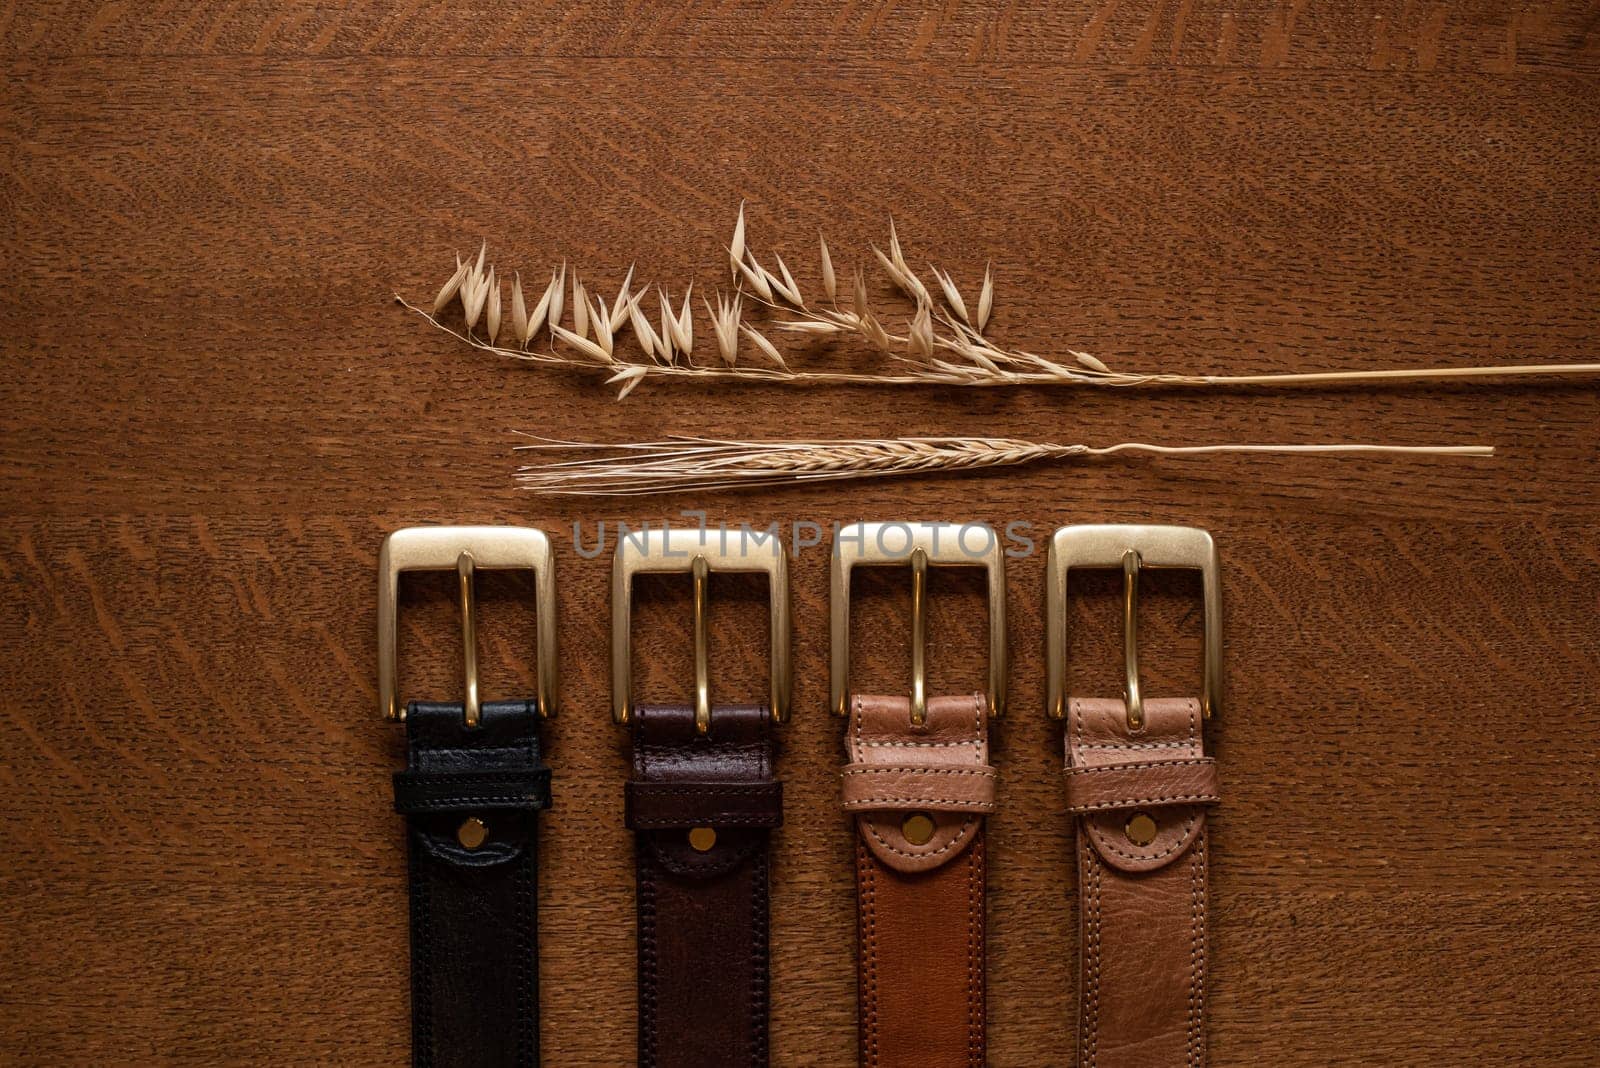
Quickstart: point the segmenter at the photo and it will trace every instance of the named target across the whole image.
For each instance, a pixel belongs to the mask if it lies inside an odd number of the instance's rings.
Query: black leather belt
[[[550,770],[541,762],[539,723],[553,712],[555,685],[555,600],[552,552],[542,531],[509,527],[404,528],[386,537],[379,558],[379,700],[386,718],[405,720],[408,740],[407,767],[394,775],[394,806],[408,821],[413,1063],[418,1068],[534,1068],[539,1062],[537,902],[537,813],[550,805]],[[399,573],[403,571],[453,569],[458,572],[464,646],[466,697],[462,703],[411,702],[401,715],[396,697],[396,622]],[[538,601],[538,694],[535,700],[479,703],[476,655],[474,575],[477,568],[534,570]]]

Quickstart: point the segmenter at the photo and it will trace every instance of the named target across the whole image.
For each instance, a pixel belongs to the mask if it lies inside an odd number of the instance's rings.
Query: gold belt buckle
[[[1142,728],[1144,717],[1137,644],[1138,580],[1143,568],[1187,568],[1201,571],[1204,606],[1204,677],[1202,703],[1204,718],[1208,719],[1220,709],[1222,685],[1222,636],[1219,556],[1210,533],[1194,527],[1146,525],[1077,525],[1057,529],[1048,550],[1046,623],[1047,711],[1052,719],[1066,718],[1066,604],[1068,573],[1073,568],[1121,569],[1124,576],[1124,641],[1125,701],[1129,728]]]
[[[537,634],[537,708],[542,719],[554,715],[557,680],[557,628],[553,552],[547,536],[541,530],[511,526],[434,526],[402,528],[386,536],[379,554],[378,627],[379,709],[387,720],[403,720],[404,711],[397,698],[397,624],[399,575],[403,571],[456,569],[458,577],[458,598],[461,610],[465,687],[464,716],[467,727],[476,727],[481,719],[476,644],[475,574],[477,570],[526,569],[535,573]]]
[[[710,730],[710,706],[706,598],[709,573],[716,571],[767,574],[769,581],[771,669],[769,704],[774,723],[787,720],[790,702],[790,637],[791,625],[787,559],[779,535],[743,529],[667,528],[622,535],[614,557],[612,575],[612,717],[617,724],[627,724],[631,717],[631,620],[633,576],[643,573],[691,573],[694,582],[695,718],[697,730],[703,736]]]
[[[835,538],[831,569],[830,611],[831,633],[830,709],[840,717],[848,713],[850,661],[850,577],[853,566],[910,565],[913,576],[912,603],[912,668],[911,719],[918,727],[926,722],[925,612],[927,571],[930,566],[981,566],[987,570],[990,632],[987,698],[991,717],[1001,717],[1005,704],[1007,667],[1004,558],[996,531],[984,524],[875,522],[853,524],[841,529]],[[970,544],[975,531],[985,534],[984,543],[976,552]]]

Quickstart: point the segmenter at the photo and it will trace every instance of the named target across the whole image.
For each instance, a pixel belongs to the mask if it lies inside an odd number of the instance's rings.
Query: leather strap
[[[985,868],[984,815],[994,809],[995,772],[988,764],[986,700],[980,695],[929,698],[925,725],[912,724],[908,698],[859,695],[853,698],[847,747],[850,761],[843,772],[843,806],[855,815],[858,910],[858,990],[860,1063],[867,1068],[981,1068],[985,1063]]]
[[[638,914],[638,1062],[641,1068],[705,1068],[710,1065],[764,1068],[768,1063],[769,941],[769,834],[781,821],[781,784],[774,781],[770,710],[761,706],[715,706],[708,735],[697,735],[693,707],[636,706],[632,716],[633,777],[626,786],[627,825],[635,831]]]
[[[549,805],[549,770],[540,761],[537,705],[521,701],[483,704],[479,727],[467,728],[461,704],[411,703],[407,711],[408,760],[406,769],[394,775],[395,808],[407,818],[409,852],[413,1065],[417,1068],[536,1068],[539,1061],[536,814]],[[465,821],[479,820],[487,834],[481,839],[460,832]]]
[[[1190,699],[1153,699],[1144,701],[1145,725],[1138,733],[1128,728],[1124,702],[1114,699],[1072,699],[1065,741],[1068,807],[1077,814],[1080,901],[1079,1064],[1084,1068],[1203,1068],[1206,1062],[1205,1003],[1207,952],[1207,807],[1219,800],[1214,761],[1204,756],[1200,702]]]

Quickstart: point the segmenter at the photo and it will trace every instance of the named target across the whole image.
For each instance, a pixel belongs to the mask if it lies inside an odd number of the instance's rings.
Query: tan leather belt
[[[860,524],[843,529],[836,540],[832,571],[832,708],[848,717],[847,764],[842,772],[842,806],[855,820],[858,909],[858,1000],[861,1064],[870,1068],[979,1068],[985,1064],[985,815],[995,808],[996,775],[988,760],[988,723],[1003,707],[1006,658],[1003,557],[992,531],[985,527],[948,524]],[[926,576],[928,566],[985,566],[989,572],[991,655],[989,693],[928,698],[924,671]],[[910,697],[849,695],[849,572],[855,564],[908,564],[913,570],[912,637],[913,688]]]
[[[1076,816],[1080,920],[1078,1061],[1085,1068],[1203,1068],[1206,1061],[1205,999],[1207,979],[1208,809],[1220,800],[1215,764],[1204,752],[1203,723],[1221,703],[1221,618],[1218,558],[1210,535],[1193,527],[1083,526],[1058,529],[1049,548],[1047,598],[1048,711],[1065,722],[1066,807]],[[1199,568],[1205,596],[1205,697],[1144,700],[1140,687],[1136,635],[1139,574],[1150,566]],[[1065,697],[1066,595],[1068,571],[1086,567],[1124,570],[1125,690],[1121,700]]]

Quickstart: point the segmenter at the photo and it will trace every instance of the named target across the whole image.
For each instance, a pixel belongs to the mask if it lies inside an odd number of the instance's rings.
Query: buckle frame
[[[694,580],[695,712],[697,733],[707,735],[710,728],[710,696],[706,605],[708,577],[711,572],[760,573],[768,575],[770,659],[769,705],[774,723],[787,721],[791,696],[791,615],[788,563],[780,537],[774,533],[683,528],[666,528],[622,535],[612,561],[612,719],[621,726],[631,721],[631,642],[632,586],[634,575],[648,573],[690,573]]]
[[[962,523],[859,522],[842,528],[835,536],[830,573],[830,624],[831,638],[830,711],[839,717],[848,713],[850,660],[850,578],[853,567],[905,565],[912,567],[912,722],[920,726],[926,719],[925,617],[926,575],[929,566],[977,566],[987,569],[990,633],[987,695],[990,717],[1002,717],[1006,698],[1007,658],[1004,556],[996,532],[986,524]],[[983,530],[989,536],[982,552],[973,554],[965,545],[965,535],[972,530]],[[904,532],[904,549],[889,549],[884,537],[896,531]],[[854,548],[847,554],[846,543]]]
[[[464,714],[468,727],[477,727],[480,717],[476,639],[475,575],[477,570],[530,570],[534,572],[537,628],[537,706],[541,719],[554,716],[558,681],[557,648],[557,609],[553,553],[548,537],[538,529],[509,526],[429,526],[401,528],[384,537],[378,560],[378,664],[380,713],[389,721],[404,720],[404,710],[397,700],[397,636],[399,575],[404,571],[456,569],[458,576],[458,599],[461,609],[465,689]]]
[[[1143,569],[1193,568],[1201,572],[1204,609],[1202,710],[1207,720],[1220,710],[1222,695],[1222,616],[1219,555],[1210,533],[1199,528],[1178,526],[1103,524],[1059,527],[1052,538],[1047,559],[1046,604],[1047,715],[1057,721],[1066,717],[1066,602],[1068,575],[1072,568],[1121,569],[1125,578],[1123,600],[1125,699],[1130,729],[1143,726],[1143,704],[1137,645],[1138,578]]]

